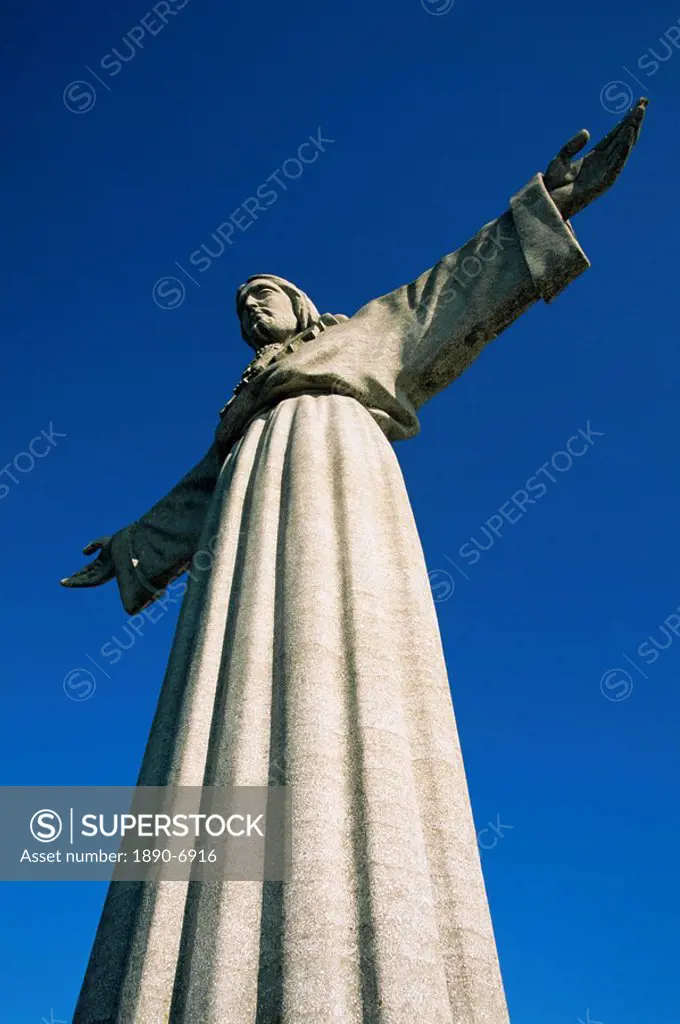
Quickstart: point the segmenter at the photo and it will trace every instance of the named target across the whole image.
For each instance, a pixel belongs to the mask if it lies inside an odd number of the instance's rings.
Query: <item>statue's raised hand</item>
[[[83,550],[84,555],[89,556],[98,551],[97,558],[82,569],[70,576],[59,581],[63,586],[73,588],[95,587],[103,584],[115,577],[114,564],[111,549],[111,537],[101,537],[88,544]]]
[[[642,98],[612,131],[585,156],[574,161],[573,157],[585,147],[591,137],[587,130],[582,130],[564,145],[544,174],[544,182],[558,208],[565,219],[569,219],[582,210],[611,186],[620,174],[639,136],[648,103],[648,99]]]

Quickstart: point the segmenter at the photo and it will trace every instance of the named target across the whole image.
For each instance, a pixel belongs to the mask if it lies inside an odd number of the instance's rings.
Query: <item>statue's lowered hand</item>
[[[567,142],[549,166],[544,175],[544,182],[563,217],[567,220],[580,212],[613,184],[623,169],[633,148],[638,140],[649,100],[642,97],[626,116],[586,156],[573,161],[573,157],[584,148],[590,138],[589,132],[584,129]]]
[[[103,584],[115,577],[114,564],[111,549],[111,537],[101,537],[88,544],[83,550],[84,555],[89,556],[99,552],[96,559],[74,574],[60,581],[61,585],[71,588],[95,587]]]

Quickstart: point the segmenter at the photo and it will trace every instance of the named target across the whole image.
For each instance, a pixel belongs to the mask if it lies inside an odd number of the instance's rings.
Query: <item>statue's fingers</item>
[[[95,586],[111,577],[111,573],[103,570],[102,563],[97,560],[90,563],[82,569],[60,581],[61,585],[68,587],[84,587]]]
[[[607,167],[609,172],[614,175],[618,175],[626,163],[637,141],[637,131],[634,125],[629,125],[625,132],[622,132],[617,146],[613,147],[607,155]]]
[[[68,587],[86,586],[92,575],[91,568],[89,566],[84,569],[78,571],[70,576],[60,580],[61,585]]]
[[[646,116],[646,112],[649,102],[648,98],[642,97],[637,102],[622,121],[622,125],[632,124],[636,126],[640,125]]]
[[[610,181],[612,172],[615,178],[617,171],[622,169],[636,141],[635,129],[632,124],[621,123],[604,139],[588,153],[584,160],[586,166],[587,174],[597,180],[605,177]]]
[[[633,122],[629,122],[621,125],[615,139],[609,146],[603,155],[606,161],[609,166],[623,165],[634,147],[637,140],[637,125]]]
[[[647,98],[643,97],[638,102],[636,106],[633,110],[633,122],[635,130],[635,140],[636,144],[639,139],[649,101]]]
[[[616,180],[626,164],[635,145],[635,133],[633,127],[629,126],[626,132],[621,132],[616,146],[612,146],[606,154],[600,153],[598,161],[593,167],[593,186],[597,195],[607,190]]]
[[[571,160],[572,157],[579,152],[586,146],[590,139],[590,134],[587,129],[582,129],[565,144],[561,149],[558,155],[558,159]]]
[[[648,102],[647,98],[641,98],[638,102],[626,115],[594,148],[591,152],[600,153],[613,147],[617,149],[621,146],[626,147],[628,143],[628,132],[634,128],[634,143],[639,137],[641,127],[645,117]]]
[[[104,538],[98,538],[88,543],[83,549],[83,553],[85,556],[89,556],[100,550],[103,546]]]
[[[591,152],[597,154],[609,149],[612,146],[616,147],[627,130],[628,121],[630,115],[627,115],[624,119],[615,125],[613,129],[596,144]]]

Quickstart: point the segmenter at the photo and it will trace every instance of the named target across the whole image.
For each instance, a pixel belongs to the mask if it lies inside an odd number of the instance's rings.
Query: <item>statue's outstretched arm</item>
[[[370,320],[372,335],[381,339],[376,360],[385,360],[398,389],[417,408],[456,378],[474,361],[484,347],[540,298],[550,303],[564,288],[590,265],[568,221],[613,184],[624,166],[638,138],[648,101],[643,100],[584,158],[572,159],[589,141],[589,132],[581,131],[562,148],[545,173],[536,175],[512,200],[508,211],[482,228],[464,247],[446,256],[416,280],[366,305],[355,318]]]
[[[98,554],[96,559],[81,570],[61,581],[63,586],[71,588],[95,587],[116,578],[124,607],[130,614],[134,614],[151,602],[166,585],[187,567],[198,548],[205,517],[219,476],[221,461],[214,444],[203,459],[159,502],[141,518],[110,537],[100,537],[85,547],[84,555]]]

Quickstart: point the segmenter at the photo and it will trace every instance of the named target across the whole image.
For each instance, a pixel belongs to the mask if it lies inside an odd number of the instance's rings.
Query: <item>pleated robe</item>
[[[132,615],[171,587],[187,587],[178,628],[139,779],[139,785],[289,785],[292,793],[292,876],[289,882],[111,883],[73,1024],[508,1024],[507,1012],[437,621],[416,526],[391,442],[418,432],[417,408],[465,369],[488,342],[540,297],[549,301],[589,264],[568,224],[563,221],[539,175],[511,201],[510,210],[411,284],[373,301],[347,321],[304,333],[227,405],[208,455],[155,508],[113,537],[116,574],[124,605]],[[177,574],[192,565],[188,583]]]

